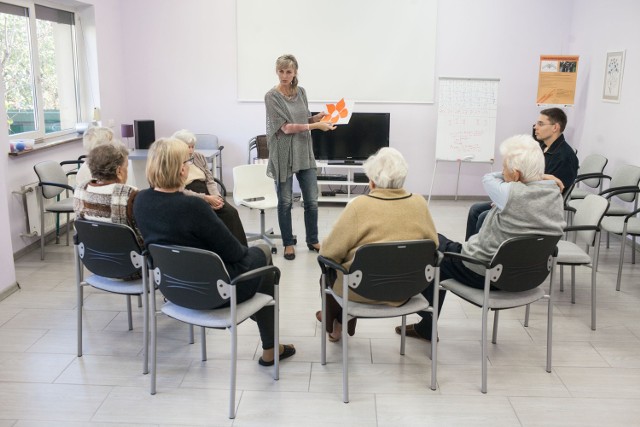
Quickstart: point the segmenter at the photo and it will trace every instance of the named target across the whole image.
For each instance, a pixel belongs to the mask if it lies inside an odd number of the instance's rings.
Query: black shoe
[[[296,353],[296,351],[293,345],[283,345],[284,349],[282,353],[280,354],[279,359],[281,361],[288,358],[292,356]],[[272,366],[274,365],[274,361],[264,361],[262,357],[261,356],[258,362],[261,366]]]
[[[307,246],[310,251],[319,252],[320,248],[320,247],[319,243],[313,244],[307,243]],[[315,246],[316,245],[318,246]]]
[[[286,252],[286,248],[285,246],[284,257],[287,260],[294,260],[296,256],[295,254],[295,250],[294,248],[293,252],[288,253]],[[291,246],[292,248],[294,247],[292,246]]]

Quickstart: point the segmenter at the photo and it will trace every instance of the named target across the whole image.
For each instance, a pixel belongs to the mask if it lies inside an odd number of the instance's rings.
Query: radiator
[[[37,194],[38,182],[34,182],[22,186],[18,193],[22,195],[24,208],[26,217],[26,233],[21,234],[21,236],[40,236],[40,209],[38,205],[38,196]],[[55,214],[45,213],[44,217],[45,225],[45,235],[56,229],[56,223],[57,219]],[[59,214],[59,226],[62,230],[66,225],[67,214]],[[50,199],[44,199],[45,207],[49,204],[53,203],[57,200],[54,198]],[[65,197],[66,192],[60,194],[61,199]],[[70,215],[70,221],[74,216]],[[69,196],[72,197],[71,193]]]

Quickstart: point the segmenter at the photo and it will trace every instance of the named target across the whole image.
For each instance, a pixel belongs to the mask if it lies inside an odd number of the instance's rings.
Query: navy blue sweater
[[[136,222],[146,245],[159,244],[179,245],[207,250],[214,252],[221,257],[231,278],[250,270],[266,265],[266,259],[264,253],[258,248],[248,248],[244,246],[233,236],[207,203],[202,198],[186,196],[181,192],[167,193],[159,192],[152,189],[141,190],[133,203],[133,211]]]

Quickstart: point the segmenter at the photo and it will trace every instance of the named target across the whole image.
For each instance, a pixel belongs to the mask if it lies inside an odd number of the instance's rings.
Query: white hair
[[[516,170],[520,173],[521,181],[525,183],[534,181],[541,180],[544,173],[545,163],[543,154],[539,144],[533,139],[531,135],[515,135],[505,140],[500,146],[500,152],[503,157],[506,167],[512,172]]]
[[[402,154],[395,148],[385,147],[380,149],[377,153],[369,157],[363,165],[364,172],[369,179],[374,182],[377,187],[381,188],[398,189],[403,187],[408,171],[408,166]]]
[[[88,152],[96,146],[98,145],[116,140],[112,129],[108,127],[89,127],[85,132],[83,136],[83,145],[86,151]]]
[[[196,135],[191,132],[185,129],[183,129],[175,132],[172,136],[172,138],[178,139],[185,143],[189,145],[195,145],[195,144],[197,140]]]

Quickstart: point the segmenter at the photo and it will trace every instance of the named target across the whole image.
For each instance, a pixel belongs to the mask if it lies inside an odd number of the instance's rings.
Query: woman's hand
[[[542,177],[543,180],[551,180],[555,182],[558,186],[559,187],[561,192],[565,191],[564,190],[564,185],[562,181],[558,178],[552,175],[548,174],[543,174]]]
[[[326,114],[324,113],[326,112],[319,112],[311,117],[311,122],[314,123],[318,122],[324,118]]]
[[[218,210],[223,207],[224,203],[224,199],[221,198],[223,197],[218,196],[206,195],[205,197],[205,201],[207,201],[214,210]]]
[[[317,122],[309,125],[310,130],[314,129],[318,129],[324,131],[334,130],[337,127],[332,123],[328,122],[324,122],[320,121],[322,122]]]

